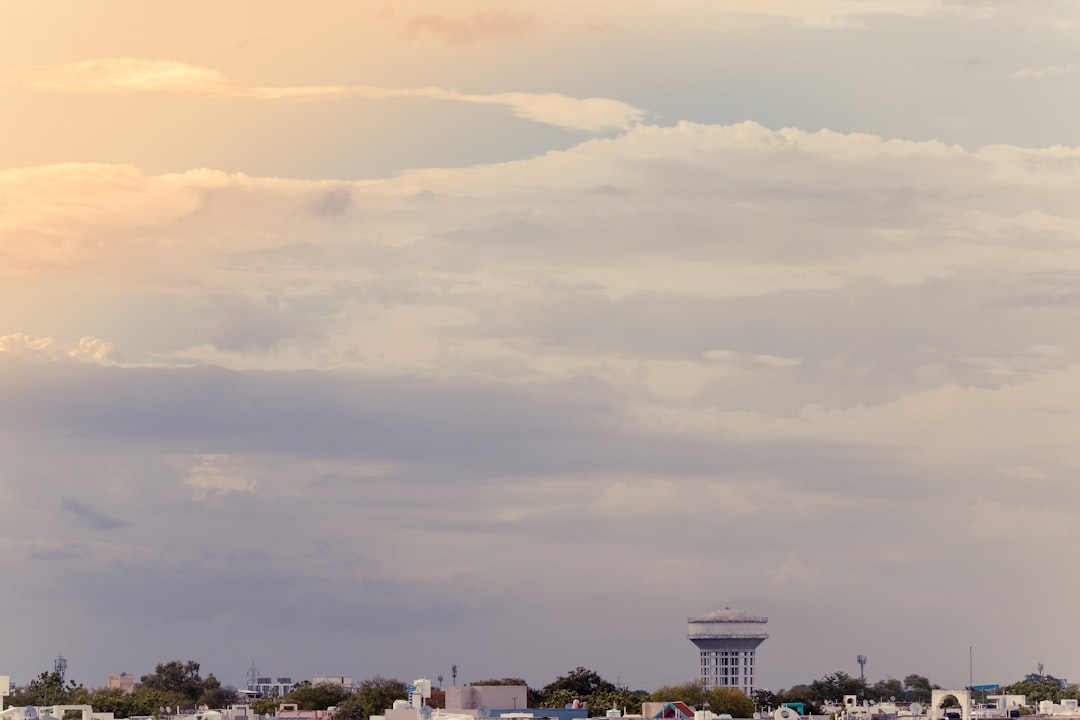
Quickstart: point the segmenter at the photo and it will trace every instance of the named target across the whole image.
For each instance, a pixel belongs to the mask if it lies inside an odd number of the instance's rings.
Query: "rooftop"
[[[688,617],[688,623],[767,623],[768,619],[767,617],[743,611],[726,608],[723,610],[719,610],[693,617]]]

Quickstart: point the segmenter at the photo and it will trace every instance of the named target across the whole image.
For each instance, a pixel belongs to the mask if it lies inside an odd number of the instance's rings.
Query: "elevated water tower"
[[[755,657],[757,647],[769,637],[764,628],[769,618],[748,612],[726,609],[688,618],[688,638],[700,651],[700,678],[708,691],[716,687],[729,687],[741,690],[749,696],[755,688]]]

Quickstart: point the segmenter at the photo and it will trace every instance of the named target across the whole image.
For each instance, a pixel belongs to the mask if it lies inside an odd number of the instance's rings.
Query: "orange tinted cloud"
[[[465,45],[488,39],[512,39],[531,36],[535,31],[535,21],[531,16],[513,14],[501,11],[488,10],[475,12],[468,19],[455,19],[439,13],[425,13],[416,16],[402,26],[398,35],[407,40],[412,40],[426,34],[441,38],[451,45]]]
[[[338,97],[359,97],[374,100],[414,97],[445,101],[502,106],[521,118],[574,130],[593,132],[630,129],[644,118],[645,111],[620,101],[604,98],[577,98],[554,93],[523,93],[471,94],[435,87],[411,88],[387,88],[364,85],[322,85],[251,87],[238,84],[216,70],[180,62],[121,58],[89,60],[60,66],[27,66],[10,71],[5,77],[14,84],[38,88],[97,93],[128,92],[165,92],[269,100],[331,99]]]
[[[39,88],[48,88],[90,92],[145,91],[150,90],[228,94],[234,89],[228,79],[218,71],[181,62],[122,57],[87,60],[60,66],[26,66],[7,73],[6,78],[16,83]]]

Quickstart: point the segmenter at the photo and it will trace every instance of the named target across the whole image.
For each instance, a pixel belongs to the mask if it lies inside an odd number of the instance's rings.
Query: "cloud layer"
[[[22,6],[0,32],[0,116],[0,569],[27,591],[4,595],[5,672],[24,682],[65,652],[74,678],[89,685],[172,658],[196,659],[226,682],[240,684],[253,658],[266,674],[433,677],[458,664],[463,681],[518,675],[539,686],[579,664],[642,689],[689,680],[698,670],[683,618],[728,605],[769,615],[771,636],[759,656],[760,684],[775,689],[852,667],[857,653],[871,656],[871,678],[922,673],[943,686],[966,686],[973,644],[977,682],[1012,682],[1041,662],[1057,677],[1075,677],[1070,531],[1075,514],[1080,349],[1072,334],[1080,304],[1080,135],[1072,86],[1078,11],[1067,3],[875,0],[595,2],[520,0],[511,10],[474,0],[294,4],[245,0],[131,7],[111,0],[84,6],[43,0]]]
[[[886,567],[891,583],[947,582],[928,558],[950,566],[984,556],[1018,561],[1043,543],[1046,507],[1029,489],[1074,502],[1080,350],[1063,330],[1075,313],[1078,149],[994,146],[972,151],[936,142],[900,142],[869,135],[768,128],[749,122],[728,126],[647,126],[526,161],[461,169],[419,170],[386,180],[357,182],[266,179],[206,170],[156,176],[115,164],[46,166],[2,172],[5,305],[24,290],[77,292],[85,308],[29,308],[18,315],[26,329],[75,321],[105,338],[74,341],[13,332],[1,341],[0,424],[22,446],[12,472],[29,472],[44,460],[35,448],[60,444],[50,465],[90,464],[118,502],[69,490],[60,508],[77,530],[108,531],[108,546],[38,545],[32,550],[56,565],[121,556],[154,518],[195,511],[215,520],[214,540],[196,541],[191,553],[217,553],[221,573],[236,562],[260,569],[260,523],[325,512],[319,531],[272,548],[299,563],[332,551],[304,574],[311,582],[382,583],[389,599],[405,592],[440,617],[476,618],[494,607],[466,589],[473,583],[504,593],[529,577],[559,575],[559,558],[580,542],[602,557],[631,548],[633,559],[588,566],[596,583],[664,574],[675,555],[718,568],[706,584],[724,595],[722,576],[735,572],[749,584],[733,601],[803,619],[864,586],[862,567]],[[717,533],[755,534],[755,550],[717,561],[709,548]],[[1033,531],[1007,545],[995,529],[1006,506]],[[57,472],[43,485],[6,480],[5,492],[28,505]],[[511,538],[533,544],[518,557],[475,553]],[[989,591],[985,564],[974,561],[958,578]],[[1051,572],[1066,555],[1045,548],[1031,573]],[[685,528],[661,541],[640,532],[657,521]],[[777,649],[814,637],[809,628],[784,630]],[[415,578],[453,578],[453,592],[439,593]],[[359,513],[367,529],[346,542],[347,516]],[[820,596],[810,609],[781,598],[801,591]],[[194,556],[180,551],[169,563],[181,574]],[[377,543],[381,553],[349,554],[355,543]],[[327,612],[382,613],[379,603]],[[951,599],[926,603],[925,612],[950,612]],[[666,601],[664,611],[677,618],[686,604]],[[25,522],[57,510],[41,504]],[[674,630],[671,658],[685,651]],[[798,672],[777,659],[771,672]],[[853,548],[847,537],[876,535]]]
[[[109,58],[77,62],[69,65],[24,67],[6,73],[8,82],[33,88],[95,93],[130,92],[168,92],[263,100],[309,100],[354,97],[373,100],[416,98],[503,106],[521,118],[574,130],[593,132],[627,129],[643,119],[646,112],[620,101],[603,98],[575,98],[555,93],[523,93],[471,94],[434,87],[393,89],[361,85],[332,85],[269,87],[249,87],[238,85],[216,70],[173,61],[148,60],[135,58]]]

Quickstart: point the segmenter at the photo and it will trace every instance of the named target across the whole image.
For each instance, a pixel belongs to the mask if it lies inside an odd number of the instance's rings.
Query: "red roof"
[[[651,717],[654,718],[681,718],[692,719],[694,716],[694,710],[684,703],[680,701],[666,703],[662,709]]]

